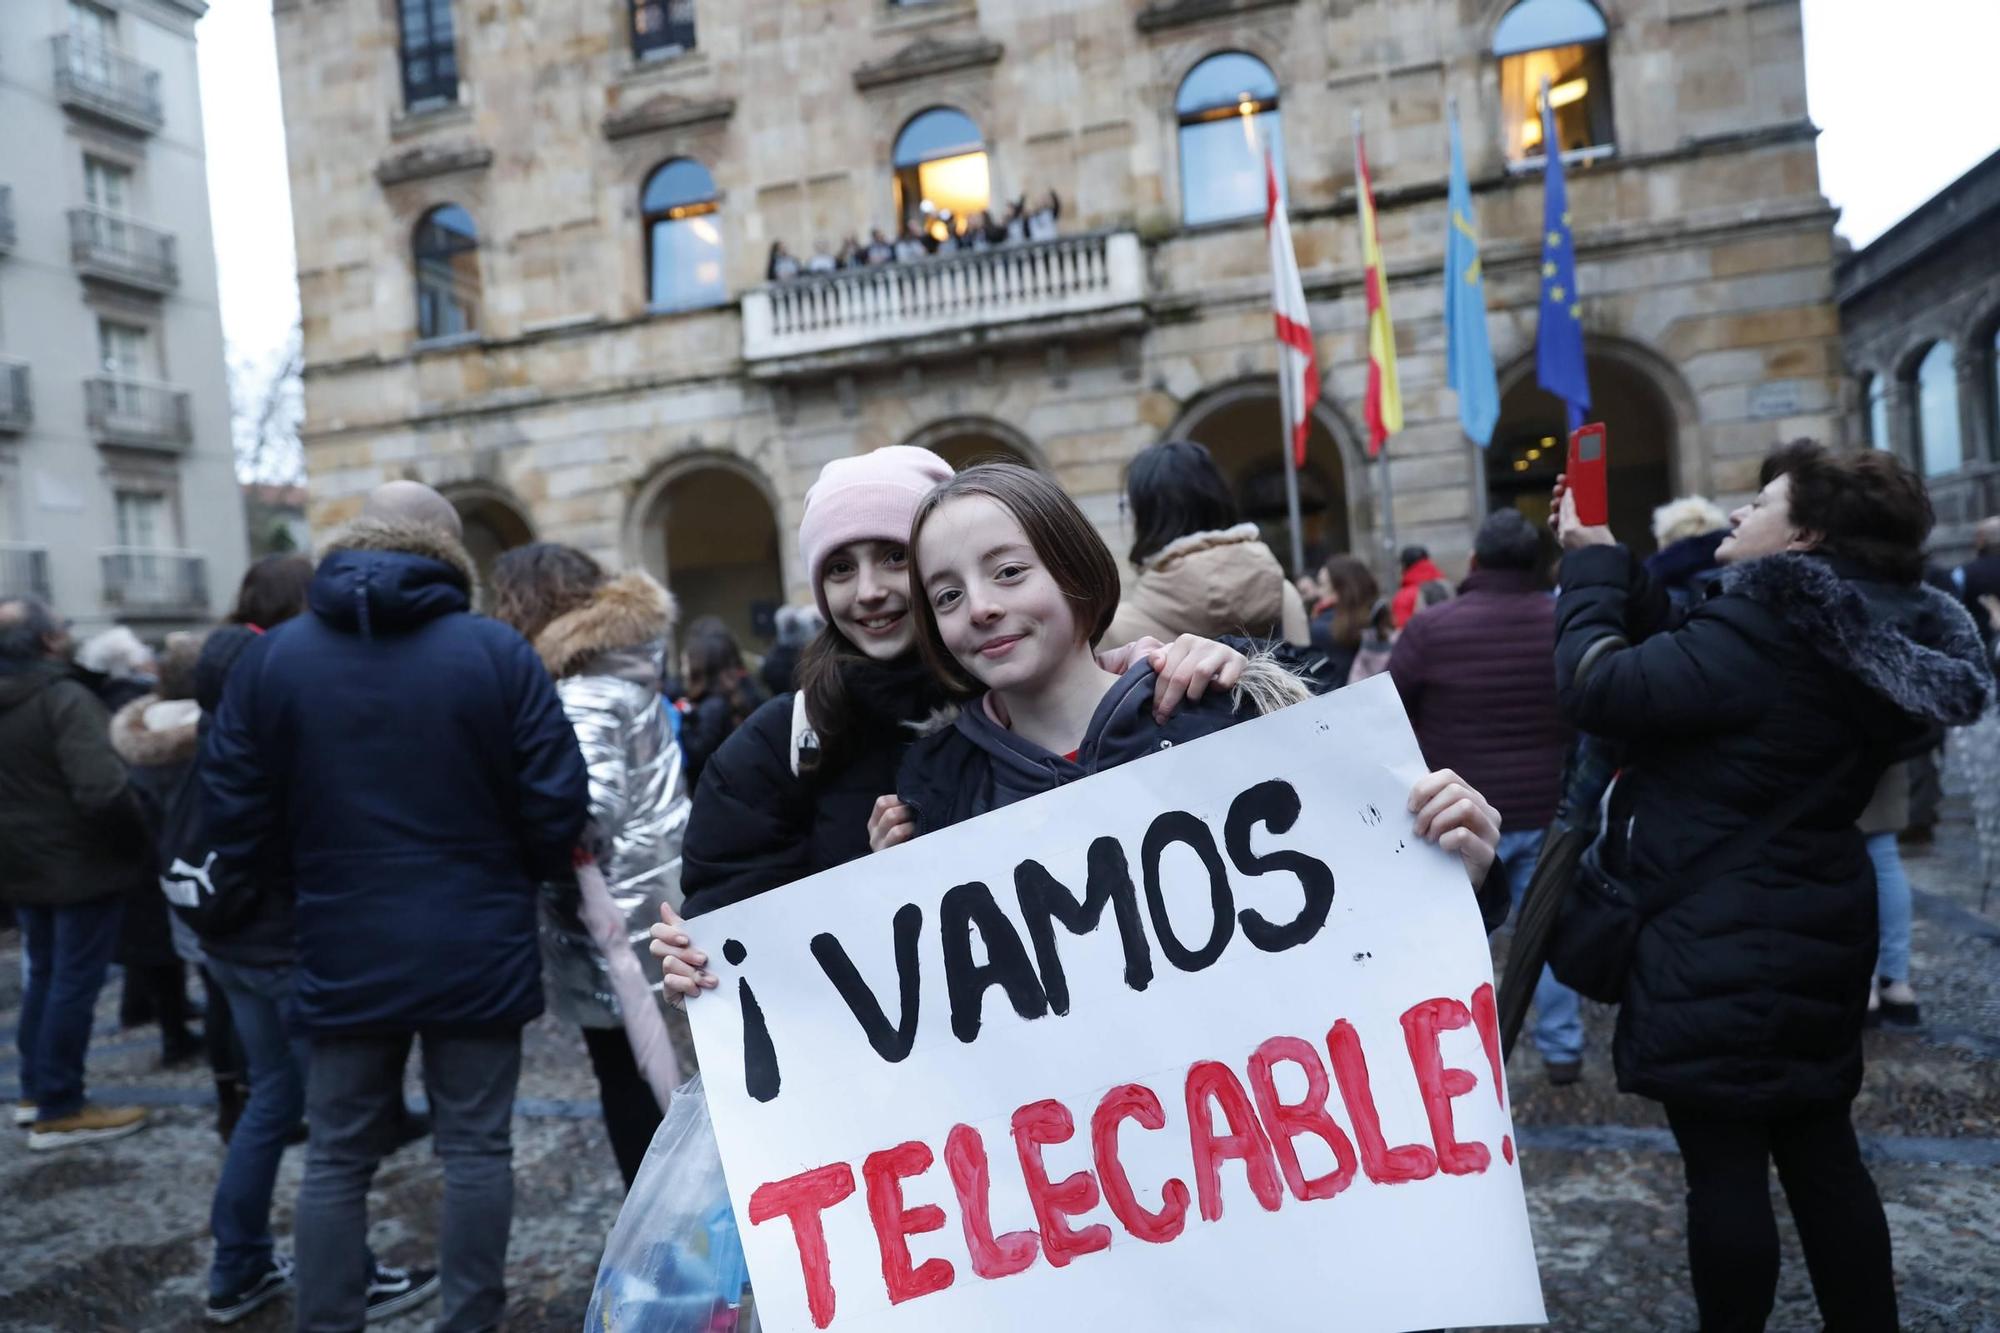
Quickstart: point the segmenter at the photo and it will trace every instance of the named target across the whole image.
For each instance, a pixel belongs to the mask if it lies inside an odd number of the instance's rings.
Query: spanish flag
[[[1378,456],[1389,436],[1402,429],[1403,416],[1397,372],[1394,330],[1388,305],[1385,270],[1378,237],[1375,210],[1362,135],[1357,125],[1355,133],[1359,219],[1361,227],[1368,319],[1369,372],[1364,411],[1368,427],[1370,457]]]

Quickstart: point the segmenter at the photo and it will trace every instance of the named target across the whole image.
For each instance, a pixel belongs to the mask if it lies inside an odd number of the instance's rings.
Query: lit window
[[[1939,342],[1933,345],[1919,363],[1916,374],[1918,443],[1925,476],[1937,476],[1957,471],[1962,463],[1955,357],[1950,343]]]
[[[457,101],[458,79],[451,0],[400,0],[400,60],[406,108],[414,109]]]
[[[1866,383],[1865,390],[1867,413],[1868,442],[1873,449],[1887,450],[1894,448],[1889,428],[1888,403],[1888,385],[1882,376],[1871,376]]]
[[[659,58],[691,50],[695,47],[695,0],[630,0],[632,50],[636,59]]]
[[[892,157],[896,214],[906,225],[913,224],[942,241],[946,225],[957,231],[977,212],[991,207],[989,163],[979,128],[966,114],[951,108],[939,107],[923,111],[906,124],[896,140]]]
[[[1614,141],[1604,18],[1589,0],[1523,0],[1507,13],[1496,28],[1493,51],[1499,59],[1507,158],[1514,163],[1546,156],[1541,119],[1541,86],[1546,79],[1562,153],[1611,148]]]
[[[1285,169],[1277,82],[1264,62],[1242,52],[1227,52],[1203,59],[1184,79],[1176,96],[1183,223],[1190,226],[1264,214],[1266,207],[1265,148],[1271,151],[1282,195]]]
[[[428,212],[417,228],[414,245],[418,306],[418,337],[427,340],[466,334],[477,330],[481,292],[476,229],[470,215],[458,205],[445,205]]]
[[[649,302],[654,309],[681,310],[713,306],[728,300],[723,271],[723,242],[717,215],[719,206],[712,177],[701,164],[686,158],[666,162],[648,177],[641,195],[648,258]]]

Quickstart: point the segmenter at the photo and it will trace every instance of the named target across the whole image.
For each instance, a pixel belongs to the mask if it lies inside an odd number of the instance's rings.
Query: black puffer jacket
[[[861,722],[848,760],[830,769],[801,776],[792,771],[793,694],[783,694],[765,703],[726,739],[711,757],[696,790],[683,845],[682,882],[689,917],[786,885],[867,854],[867,821],[877,798],[895,791],[896,773],[916,732],[912,727],[944,704],[944,692],[913,655],[892,664],[857,664],[844,676]]]
[[[1764,1118],[1851,1101],[1861,1080],[1861,1027],[1877,940],[1874,877],[1856,822],[1886,762],[1926,743],[1938,726],[1976,719],[1993,685],[1973,625],[1952,599],[1920,586],[1873,582],[1861,570],[1811,555],[1783,554],[1733,566],[1684,621],[1668,629],[1666,597],[1621,546],[1572,552],[1563,563],[1556,661],[1562,708],[1578,729],[1627,742],[1625,773],[1614,790],[1606,861],[1635,885],[1645,915],[1616,1031],[1615,1062],[1621,1089],[1712,1113]],[[1804,817],[1763,844],[1742,867],[1700,884],[1684,882],[1679,871],[1852,753],[1866,756]]]

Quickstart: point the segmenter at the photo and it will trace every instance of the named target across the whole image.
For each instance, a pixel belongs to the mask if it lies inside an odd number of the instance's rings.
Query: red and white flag
[[[1320,398],[1320,384],[1307,307],[1286,213],[1281,202],[1272,154],[1267,147],[1267,233],[1271,258],[1274,318],[1279,347],[1279,376],[1284,427],[1292,445],[1295,466],[1304,466],[1310,425],[1310,411]]]

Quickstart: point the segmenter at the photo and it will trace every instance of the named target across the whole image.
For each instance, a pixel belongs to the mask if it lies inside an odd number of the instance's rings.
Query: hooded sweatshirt
[[[1145,559],[1126,584],[1124,596],[1102,642],[1120,645],[1148,635],[1168,643],[1185,632],[1212,639],[1234,634],[1265,640],[1280,638],[1301,648],[1310,642],[1310,627],[1303,601],[1254,524],[1246,523],[1224,530],[1199,532],[1180,537]]]
[[[1425,584],[1446,579],[1443,573],[1429,557],[1423,557],[1404,569],[1399,587],[1392,599],[1392,624],[1399,630],[1414,616],[1418,608],[1421,589]]]

